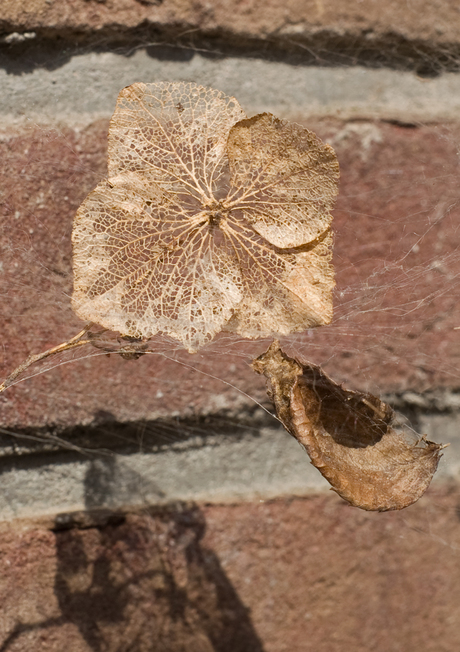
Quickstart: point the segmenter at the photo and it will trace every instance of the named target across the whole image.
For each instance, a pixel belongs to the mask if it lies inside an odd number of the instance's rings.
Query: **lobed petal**
[[[302,246],[314,240],[329,228],[332,218],[330,212],[336,196],[339,173],[338,163],[333,149],[321,141],[316,135],[299,125],[280,120],[270,114],[264,113],[239,122],[231,128],[227,148],[231,173],[232,194],[236,205],[244,210],[245,219],[251,223],[256,231],[271,243],[281,248],[290,248]]]

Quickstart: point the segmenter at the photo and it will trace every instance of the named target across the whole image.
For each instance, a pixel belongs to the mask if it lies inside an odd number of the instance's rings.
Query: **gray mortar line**
[[[77,457],[68,455],[44,457],[39,464],[30,464],[28,459],[16,458],[0,465],[1,476],[0,521],[15,518],[24,518],[91,509],[125,509],[165,504],[175,501],[231,502],[237,500],[262,500],[289,495],[307,495],[330,489],[329,485],[310,464],[308,457],[295,440],[281,429],[262,429],[260,437],[246,436],[236,440],[225,440],[218,446],[207,446],[181,452],[170,450],[154,453],[141,452],[131,455]]]
[[[228,57],[217,61],[196,53],[189,62],[159,61],[140,50],[130,58],[109,53],[78,55],[54,71],[41,69],[15,76],[1,70],[0,129],[6,131],[16,124],[59,123],[84,126],[99,118],[108,118],[112,112],[119,89],[136,81],[183,80],[217,88],[236,97],[249,114],[268,111],[289,119],[325,117],[423,121],[458,120],[460,113],[460,75],[448,73],[433,79],[419,79],[413,73],[361,68],[327,68],[294,66],[286,63]],[[260,438],[249,436],[234,441],[226,440],[217,446],[206,445],[182,451],[172,450],[126,456],[114,455],[106,465],[98,458],[57,463],[52,456],[39,467],[30,466],[26,456],[2,466],[2,497],[0,501],[0,520],[103,507],[112,509],[170,502],[174,500],[204,500],[212,502],[275,497],[285,495],[308,495],[329,488],[294,440],[281,430],[265,429]],[[432,439],[452,444],[445,452],[435,481],[458,480],[460,476],[459,417],[458,413],[420,416],[421,429]],[[427,407],[459,408],[456,395],[427,398]],[[409,395],[402,399],[407,404],[415,403]]]
[[[331,487],[311,464],[307,454],[282,427],[261,427],[257,436],[250,430],[237,438],[227,437],[204,442],[187,442],[184,448],[171,447],[156,451],[141,451],[127,455],[118,454],[104,455],[98,453],[81,455],[65,451],[58,453],[24,456],[0,460],[1,491],[0,504],[0,521],[17,518],[26,519],[95,509],[122,510],[136,509],[182,501],[202,501],[210,503],[221,503],[248,500],[266,500],[288,496],[307,496],[328,491]],[[433,482],[439,484],[458,482],[460,478],[460,412],[420,416],[418,427],[420,431],[427,434],[430,439],[450,445],[444,452]]]
[[[197,53],[188,61],[157,60],[140,49],[131,58],[111,53],[93,53],[75,56],[62,66],[52,71],[37,67],[33,72],[14,75],[0,70],[1,97],[0,102],[1,125],[5,130],[13,124],[63,122],[67,124],[84,125],[102,117],[107,118],[113,111],[119,89],[136,81],[152,82],[161,80],[190,81],[217,88],[235,96],[249,114],[268,111],[289,119],[329,116],[345,119],[386,119],[404,121],[422,121],[457,120],[460,116],[460,74],[447,73],[435,78],[419,78],[414,73],[382,69],[374,70],[360,67],[334,68],[292,65],[288,63],[230,57],[218,60],[209,58]]]

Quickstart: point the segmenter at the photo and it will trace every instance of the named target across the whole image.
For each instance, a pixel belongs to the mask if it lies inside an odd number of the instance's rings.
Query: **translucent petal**
[[[330,213],[336,195],[339,172],[338,163],[333,149],[318,139],[315,134],[297,124],[280,120],[269,114],[262,114],[241,121],[229,131],[228,154],[232,175],[231,182],[240,207],[244,209],[245,217],[261,235],[273,244],[281,248],[298,247],[314,240],[329,227],[332,219]]]
[[[330,322],[332,314],[331,290],[334,284],[331,258],[330,209],[336,189],[338,170],[334,152],[308,131],[265,114],[247,120],[238,102],[220,92],[191,83],[134,84],[121,91],[109,131],[109,176],[84,201],[75,218],[73,234],[75,283],[72,304],[78,316],[127,335],[147,339],[162,331],[180,340],[189,351],[196,351],[222,329],[253,338],[296,331]]]

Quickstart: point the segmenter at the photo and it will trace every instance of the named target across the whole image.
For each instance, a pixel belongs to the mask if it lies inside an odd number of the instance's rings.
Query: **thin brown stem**
[[[92,334],[85,338],[84,337],[94,324],[90,323],[85,328],[72,338],[67,341],[38,354],[32,354],[11,373],[0,386],[0,393],[12,385],[17,378],[28,368],[35,363],[45,359],[58,353],[64,352],[90,343],[94,340],[94,335]]]

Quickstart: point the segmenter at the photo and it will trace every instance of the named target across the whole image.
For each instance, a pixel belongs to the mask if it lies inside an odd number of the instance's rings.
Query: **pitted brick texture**
[[[0,645],[5,652],[47,652],[131,649],[140,652],[156,649],[201,652],[305,652],[306,648],[321,652],[366,651],[395,652],[406,650],[457,652],[460,644],[459,620],[458,544],[460,529],[458,514],[458,491],[429,492],[419,503],[402,513],[369,514],[348,507],[332,496],[227,506],[206,506],[129,516],[126,520],[103,527],[52,532],[36,527],[20,531],[18,525],[2,526],[0,596],[2,615],[0,622]]]
[[[127,29],[145,26],[167,27],[172,30],[186,26],[205,32],[229,32],[247,37],[296,39],[319,33],[342,36],[347,33],[351,36],[365,35],[370,46],[373,39],[390,35],[398,36],[408,40],[429,41],[439,44],[458,43],[459,37],[460,14],[456,5],[448,0],[415,0],[409,3],[402,3],[396,0],[381,3],[370,0],[348,2],[344,0],[289,0],[281,4],[278,0],[229,0],[217,3],[187,0],[166,0],[158,2],[142,2],[138,0],[109,0],[104,2],[80,0],[20,0],[6,0],[2,4],[0,27],[4,33],[37,30],[46,35],[55,31],[70,30],[78,34],[87,31],[108,30],[122,32]]]
[[[335,379],[351,386],[377,392],[420,391],[441,387],[456,387],[459,354],[456,276],[459,272],[458,144],[460,133],[456,125],[415,127],[378,123],[337,123],[325,122],[307,125],[335,146],[341,166],[341,183],[334,221],[335,237],[334,259],[336,268],[335,316],[333,324],[284,341],[287,351],[321,365]],[[2,211],[0,232],[2,259],[0,310],[2,317],[1,377],[4,377],[31,352],[39,352],[74,335],[83,325],[71,312],[69,296],[72,290],[70,233],[74,212],[86,194],[105,173],[106,122],[100,122],[82,131],[37,129],[10,135],[1,142]],[[248,368],[250,358],[263,352],[269,342],[244,342],[225,336],[195,355],[189,355],[170,342],[162,345],[165,356],[149,356],[133,362],[102,354],[58,367],[9,389],[0,398],[3,427],[91,423],[101,411],[118,420],[127,421],[177,414],[188,415],[228,410],[234,414],[252,403],[226,382],[260,400],[266,400],[263,381]],[[185,367],[169,358],[177,358]]]

